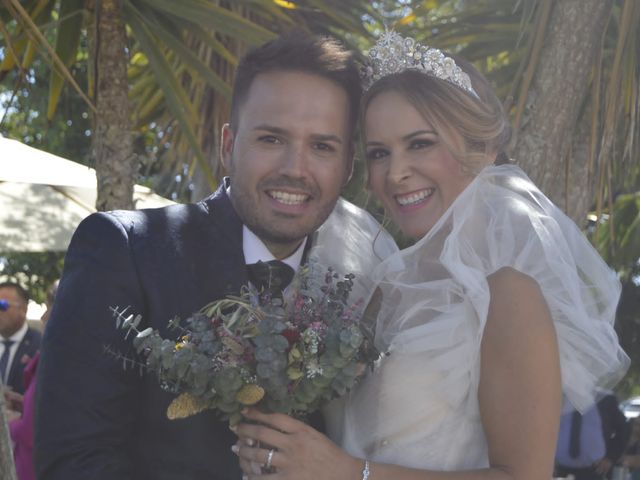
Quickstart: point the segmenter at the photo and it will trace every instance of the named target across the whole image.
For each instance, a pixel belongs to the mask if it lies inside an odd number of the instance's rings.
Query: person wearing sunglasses
[[[24,393],[23,372],[26,365],[39,349],[41,340],[41,333],[35,329],[29,328],[27,321],[27,309],[29,298],[27,291],[17,284],[12,282],[0,283],[0,377],[3,385],[20,394]]]

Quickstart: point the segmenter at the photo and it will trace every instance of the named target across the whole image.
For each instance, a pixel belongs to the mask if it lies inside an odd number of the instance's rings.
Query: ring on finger
[[[275,453],[275,449],[270,449],[268,453],[267,458],[265,465],[265,466],[266,469],[270,469],[272,465],[272,463],[273,457]]]

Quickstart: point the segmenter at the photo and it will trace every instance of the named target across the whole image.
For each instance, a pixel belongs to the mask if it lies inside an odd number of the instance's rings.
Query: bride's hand
[[[240,456],[239,461],[240,468],[243,472],[243,479],[248,477],[248,475],[254,474],[258,475],[262,473],[262,464],[258,462],[246,460]],[[255,440],[248,438],[238,440],[237,445],[244,444],[247,447],[257,447],[257,443]],[[233,452],[237,452],[237,446],[232,447]],[[235,431],[235,427],[231,429]]]
[[[250,480],[266,478],[276,480],[294,479],[299,480],[336,480],[360,478],[362,470],[362,461],[349,455],[338,447],[325,436],[307,425],[286,415],[280,414],[264,414],[255,409],[249,409],[244,416],[258,424],[241,423],[234,429],[240,440],[232,449],[238,454],[245,469],[245,478]],[[272,473],[258,474],[252,473],[248,467],[251,463],[256,464],[267,465],[271,447],[274,451],[271,457]],[[246,442],[247,438],[253,440],[257,446],[249,447]]]

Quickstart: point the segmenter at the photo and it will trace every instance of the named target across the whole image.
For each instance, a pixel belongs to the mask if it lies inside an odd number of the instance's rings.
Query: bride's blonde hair
[[[485,78],[468,62],[455,58],[456,62],[470,77],[478,98],[448,82],[415,70],[407,70],[386,76],[375,82],[362,98],[361,120],[363,120],[369,105],[374,98],[382,93],[392,91],[402,95],[436,131],[441,140],[469,173],[476,173],[485,166],[492,163],[505,163],[508,159],[505,150],[511,138],[511,127],[500,102]]]

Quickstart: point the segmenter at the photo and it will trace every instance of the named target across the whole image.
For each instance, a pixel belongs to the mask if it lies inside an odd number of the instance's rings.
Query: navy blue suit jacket
[[[212,196],[198,203],[143,211],[123,211],[93,214],[82,222],[71,241],[55,305],[45,332],[38,374],[37,403],[35,427],[35,459],[38,478],[44,480],[102,479],[107,480],[147,479],[152,480],[239,480],[241,476],[237,458],[230,449],[236,438],[229,430],[227,422],[220,422],[211,410],[183,420],[167,420],[165,410],[175,395],[164,392],[152,375],[142,376],[137,369],[123,370],[122,363],[104,352],[105,345],[124,353],[132,353],[121,331],[117,330],[109,306],[130,307],[130,311],[142,314],[146,326],[160,329],[162,336],[176,336],[166,329],[167,321],[176,315],[185,318],[211,301],[238,291],[247,280],[242,244],[242,224],[222,187]]]
[[[24,369],[29,361],[36,353],[39,350],[41,342],[41,333],[33,328],[29,328],[18,346],[12,361],[7,379],[6,385],[10,386],[17,393],[23,394],[25,390],[24,381]],[[29,358],[23,361],[25,354]]]

